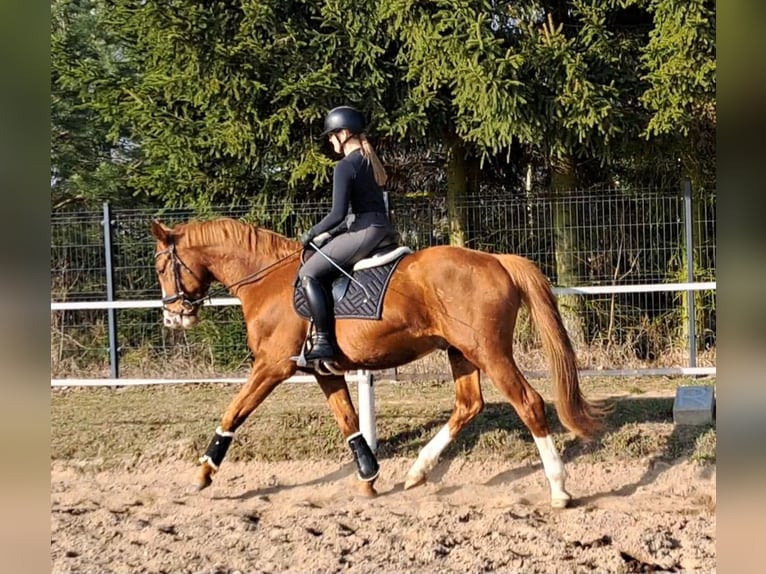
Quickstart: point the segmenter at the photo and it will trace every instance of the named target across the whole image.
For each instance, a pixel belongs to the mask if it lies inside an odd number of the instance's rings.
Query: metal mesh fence
[[[390,202],[392,220],[404,243],[414,249],[449,243],[456,219],[465,246],[489,252],[517,253],[535,261],[555,286],[632,285],[687,281],[684,197],[679,191],[646,189],[628,194],[618,190],[567,193],[548,198],[537,194],[473,197],[449,207],[444,199],[393,197]],[[689,308],[686,292],[656,292],[567,297],[580,336],[573,338],[584,366],[631,367],[682,364]],[[194,331],[176,332],[163,329],[159,309],[118,310],[118,335],[122,372],[126,376],[176,376],[182,364],[186,373],[245,373],[249,358],[239,307],[213,307],[203,310],[203,321]],[[113,210],[111,222],[115,297],[126,300],[159,300],[160,294],[153,261],[154,241],[150,233],[150,221],[157,216],[170,225],[194,218],[230,217],[246,219],[290,237],[297,237],[330,210],[329,200],[289,209],[283,204],[260,205],[252,209],[217,208],[203,215],[185,211]],[[54,301],[105,301],[107,292],[103,212],[53,213],[51,220],[51,296]],[[51,312],[52,375],[58,377],[80,375],[109,375],[107,312],[100,310]],[[694,281],[715,280],[715,195],[692,198]],[[694,294],[695,329],[700,349],[700,364],[715,364],[715,291],[701,291]],[[539,352],[535,334],[521,315],[517,346],[531,369]]]
[[[667,281],[669,272],[675,266],[679,269],[679,257],[684,251],[684,230],[683,198],[679,193],[648,190],[640,194],[629,196],[615,193],[574,193],[552,198],[531,197],[527,199],[500,197],[478,197],[459,204],[459,210],[465,213],[465,246],[489,252],[519,254],[534,260],[554,283],[558,283],[557,256],[576,260],[576,272],[570,277],[582,285],[621,284],[641,284]],[[402,236],[402,241],[415,249],[449,243],[449,221],[446,201],[442,199],[427,201],[402,199],[393,201],[392,218]],[[708,197],[698,200],[705,203],[705,209],[699,211],[704,218],[696,222],[702,244],[695,245],[696,257],[714,272],[715,254],[715,197]],[[564,235],[568,245],[564,250],[559,245]]]

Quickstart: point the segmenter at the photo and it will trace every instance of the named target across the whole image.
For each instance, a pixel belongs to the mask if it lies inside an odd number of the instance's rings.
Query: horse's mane
[[[296,246],[294,242],[284,236],[256,225],[229,218],[220,218],[215,220],[201,221],[191,221],[177,226],[174,231],[190,245],[197,245],[243,247],[252,252],[257,252],[264,255],[283,256],[296,250]]]

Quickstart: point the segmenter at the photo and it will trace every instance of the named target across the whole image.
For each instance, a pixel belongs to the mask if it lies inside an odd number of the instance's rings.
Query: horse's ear
[[[164,242],[168,242],[172,234],[171,229],[159,220],[155,218],[152,222],[151,228],[153,236],[157,239]]]

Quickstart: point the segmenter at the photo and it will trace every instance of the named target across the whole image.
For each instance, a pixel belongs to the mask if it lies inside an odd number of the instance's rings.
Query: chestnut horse
[[[355,369],[381,370],[402,365],[439,349],[446,350],[456,386],[455,405],[449,421],[419,453],[405,480],[405,489],[423,483],[443,451],[484,408],[479,371],[483,371],[511,404],[530,431],[541,456],[554,507],[566,507],[571,498],[565,488],[565,469],[551,436],[541,396],[528,383],[513,359],[513,335],[520,304],[525,303],[539,332],[556,382],[556,411],[562,424],[574,434],[587,439],[599,428],[603,410],[584,398],[579,387],[576,358],[546,277],[530,260],[514,255],[496,255],[454,246],[435,246],[405,256],[391,277],[379,320],[337,319],[336,326],[340,372]],[[294,283],[300,263],[301,244],[271,231],[231,219],[222,218],[210,221],[190,221],[171,228],[155,220],[151,226],[156,242],[156,268],[163,295],[165,327],[191,327],[214,279],[240,300],[247,330],[247,342],[255,358],[247,381],[228,406],[200,466],[196,485],[201,489],[210,485],[236,430],[277,386],[298,371],[294,359],[306,338],[308,322],[296,313],[293,306]],[[343,375],[314,372],[343,436],[349,443],[359,470],[360,490],[371,496],[379,465],[359,431],[358,418]]]

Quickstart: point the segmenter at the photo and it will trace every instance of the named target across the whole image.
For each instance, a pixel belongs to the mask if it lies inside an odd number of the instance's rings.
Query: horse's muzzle
[[[173,312],[166,309],[163,312],[163,324],[166,328],[175,329],[188,329],[194,326],[198,323],[198,316],[189,314]]]

